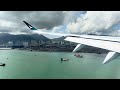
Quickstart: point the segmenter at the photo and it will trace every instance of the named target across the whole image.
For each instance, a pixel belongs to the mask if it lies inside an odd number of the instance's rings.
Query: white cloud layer
[[[31,33],[33,32],[28,29],[28,27],[21,21],[25,20],[37,28],[46,29],[52,32],[61,33],[71,33],[82,34],[93,33],[111,35],[116,36],[116,35],[120,36],[120,11],[0,11],[0,32],[17,33]]]
[[[118,11],[87,11],[87,12],[82,18],[80,17],[77,18],[77,22],[73,22],[68,24],[67,26],[67,30],[69,30],[69,32],[74,33],[89,33],[87,32],[93,33],[97,32],[101,32],[105,33],[103,32],[108,32],[108,33],[112,31],[110,30],[114,31],[120,29],[119,26],[116,30],[114,27],[115,26],[117,27],[120,21],[120,12]]]

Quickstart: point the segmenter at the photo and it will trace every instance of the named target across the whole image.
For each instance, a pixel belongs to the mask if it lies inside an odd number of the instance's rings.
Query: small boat
[[[61,61],[68,61],[70,59],[65,59],[61,58]]]
[[[0,63],[0,66],[5,66],[5,63]]]
[[[83,56],[79,54],[75,54],[74,56],[81,58],[83,58]]]

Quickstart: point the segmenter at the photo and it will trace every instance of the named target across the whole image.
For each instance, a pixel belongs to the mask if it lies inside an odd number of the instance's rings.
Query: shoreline
[[[88,51],[82,52],[84,51],[73,52],[70,50],[43,50],[45,49],[41,50],[36,50],[32,49],[33,50],[31,51],[31,49],[13,49],[14,50],[21,50],[26,51],[33,52],[65,52],[69,53],[67,52],[74,53],[91,53],[102,54],[106,54],[106,52],[99,53],[93,52],[86,52]]]
[[[11,48],[0,48],[0,50],[21,50],[28,51],[33,52],[31,51],[38,52],[72,52],[74,50],[72,49],[64,49],[66,48],[62,49],[57,49],[43,48],[38,49],[28,48],[13,48],[15,49]],[[98,52],[100,51],[94,51],[96,50],[91,51],[87,50],[89,51],[85,50],[83,51],[82,49],[82,51],[74,52],[75,53],[90,53],[103,54],[108,52],[100,52],[102,51]]]
[[[12,50],[12,48],[0,48],[0,50]]]

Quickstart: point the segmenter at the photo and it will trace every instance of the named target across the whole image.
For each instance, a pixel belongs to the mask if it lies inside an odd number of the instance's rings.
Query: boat
[[[0,66],[5,66],[5,63],[0,63]]]
[[[81,58],[83,58],[83,56],[79,54],[75,54],[74,56]]]
[[[61,58],[61,61],[68,61],[70,59],[67,59]]]
[[[31,48],[30,51],[33,51]]]

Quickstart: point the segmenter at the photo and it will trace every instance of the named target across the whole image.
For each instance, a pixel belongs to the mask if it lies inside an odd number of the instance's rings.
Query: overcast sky
[[[0,11],[0,33],[4,32],[5,33],[22,34],[22,33],[27,34],[34,33],[23,23],[24,19],[26,21],[35,27],[41,29],[41,30],[45,29],[51,32],[64,33],[84,34],[91,33],[102,34],[116,36],[120,36],[120,12],[118,11]]]

